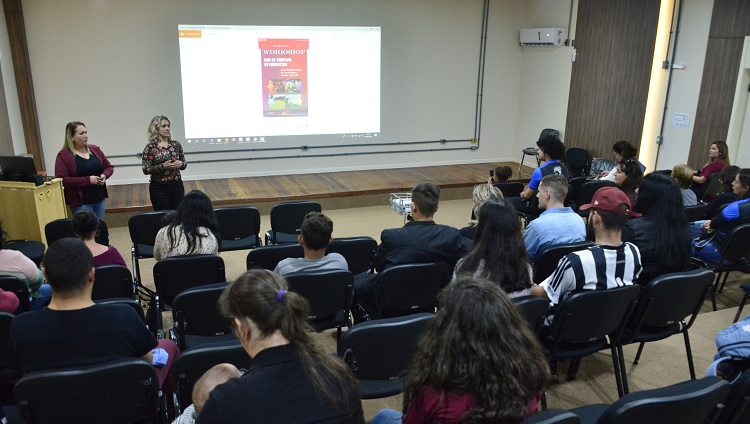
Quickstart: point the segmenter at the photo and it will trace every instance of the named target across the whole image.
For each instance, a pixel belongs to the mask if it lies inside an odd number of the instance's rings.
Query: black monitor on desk
[[[38,186],[41,182],[36,170],[33,157],[25,156],[0,156],[0,171],[2,175],[1,179],[6,181],[35,182]]]

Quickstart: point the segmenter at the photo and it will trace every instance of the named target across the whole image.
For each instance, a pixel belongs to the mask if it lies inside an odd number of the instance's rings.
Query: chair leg
[[[636,356],[633,363],[635,365],[637,365],[639,362],[640,357],[645,343],[643,342],[641,342],[638,349]]]
[[[717,311],[716,298],[716,284],[714,283],[710,289],[713,311]]]
[[[620,367],[620,371],[622,376],[623,388],[623,395],[627,395],[629,393],[629,389],[628,384],[624,356],[621,344],[618,344],[617,349],[618,358]]]
[[[739,319],[741,315],[741,313],[747,301],[750,297],[750,291],[746,292],[738,308],[738,310],[734,318],[734,319],[733,323],[736,323]]]
[[[572,381],[576,380],[581,361],[581,358],[575,358],[571,360],[568,368],[568,372],[566,378],[567,381]]]
[[[685,328],[683,333],[684,337],[686,351],[689,368],[691,379],[695,380],[696,378],[692,354],[687,327]]]
[[[624,386],[623,381],[626,381],[626,376],[621,372],[619,362],[619,358],[616,346],[611,346],[610,350],[611,350],[612,359],[618,394],[620,398],[624,395]]]
[[[542,391],[541,406],[542,411],[547,410],[547,400],[546,396],[547,390],[545,389]]]
[[[722,274],[724,274],[724,277],[719,292],[722,292],[724,288],[727,281],[728,277],[730,273],[729,271],[726,271]]]

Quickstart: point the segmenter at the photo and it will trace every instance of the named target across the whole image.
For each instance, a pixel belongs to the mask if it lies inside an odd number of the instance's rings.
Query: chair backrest
[[[291,234],[300,235],[300,228],[306,214],[313,211],[322,212],[321,206],[318,202],[310,201],[295,201],[293,202],[284,202],[276,205],[272,208],[270,213],[271,231],[272,237],[270,242],[275,243],[276,233]]]
[[[493,186],[500,190],[503,194],[504,198],[519,197],[524,187],[523,183],[515,181],[517,182],[498,182],[493,184]]]
[[[0,368],[4,368],[7,362],[7,358],[9,342],[10,330],[12,324],[15,317],[15,315],[7,312],[0,312]]]
[[[572,252],[582,250],[594,245],[594,243],[587,241],[556,245],[547,247],[540,253],[535,256],[534,261],[534,283],[538,284],[551,275],[555,270],[560,259]]]
[[[164,216],[173,211],[153,211],[138,213],[130,217],[128,221],[128,225],[131,241],[136,257],[145,258],[149,258],[153,257],[153,250],[157,233],[162,227],[162,221]]]
[[[684,207],[684,212],[686,216],[688,222],[692,222],[704,219],[704,216],[706,212],[708,205],[704,203],[698,203],[697,205],[689,206]]]
[[[331,253],[339,253],[346,259],[349,270],[352,274],[360,274],[366,272],[371,271],[372,267],[372,260],[377,247],[377,241],[370,237],[349,237],[347,238],[336,238],[326,249],[326,254]]]
[[[580,424],[580,418],[575,413],[560,409],[548,409],[546,410],[537,412],[537,413],[527,417],[523,420],[522,424]]]
[[[698,423],[711,422],[710,418],[719,411],[717,406],[723,402],[729,394],[730,388],[727,382],[716,377],[707,377],[699,380],[693,380],[662,388],[641,391],[629,394],[619,399],[606,409],[597,422],[601,424],[620,424],[642,422]]]
[[[604,180],[597,181],[591,181],[584,183],[581,187],[579,196],[576,202],[576,211],[581,205],[590,203],[592,199],[595,192],[601,188],[611,186],[616,186],[615,182]],[[587,213],[587,211],[581,211],[581,213]]]
[[[230,363],[241,369],[249,369],[252,360],[245,350],[237,341],[196,347],[183,352],[175,359],[172,370],[175,391],[179,404],[183,409],[193,403],[192,396],[193,387],[196,382],[207,370],[220,363]]]
[[[45,244],[40,241],[20,239],[21,240],[8,240],[2,247],[2,249],[6,249],[19,251],[25,255],[28,258],[34,262],[37,267],[40,267],[46,247]]]
[[[72,225],[72,218],[63,218],[51,221],[45,225],[45,235],[48,245],[62,238],[71,237],[76,237],[76,235]],[[100,244],[107,246],[109,245],[109,237],[108,228],[106,222],[100,219],[99,222],[98,230],[95,236],[95,241]]]
[[[539,334],[543,326],[544,321],[549,311],[549,303],[548,301],[537,296],[527,295],[512,299],[528,326],[535,334]]]
[[[310,307],[308,319],[312,321],[330,317],[340,312],[346,312],[351,302],[351,288],[353,284],[353,276],[350,271],[329,271],[302,272],[286,275],[285,278],[289,285],[289,290],[298,293],[308,301]]]
[[[716,197],[724,191],[721,182],[720,177],[720,173],[716,172],[709,176],[708,180],[705,184],[705,189],[702,196],[701,200],[710,200]]]
[[[424,313],[401,317],[363,322],[355,325],[343,334],[338,344],[338,355],[343,358],[357,378],[361,380],[393,380],[399,378],[407,369],[416,350],[417,342],[434,318],[434,314]]]
[[[672,172],[672,170],[670,169],[663,169],[661,170],[654,170],[653,173],[662,174],[662,175],[671,176]]]
[[[731,229],[724,238],[724,241],[721,250],[722,259],[725,260],[738,262],[748,258],[750,258],[750,243],[747,242],[750,240],[750,223],[742,224]]]
[[[447,262],[434,262],[426,263],[395,265],[387,268],[377,276],[378,294],[376,319],[385,316],[402,315],[425,311],[433,308],[436,304],[438,292],[451,280],[452,268]]]
[[[593,340],[610,335],[619,335],[640,293],[640,286],[632,285],[623,287],[600,290],[586,290],[570,294],[563,299],[554,313],[554,318],[550,327],[550,333],[557,344],[561,342],[577,342]]]
[[[159,423],[159,385],[155,369],[148,363],[139,358],[117,360],[104,364],[80,368],[49,371],[41,371],[27,374],[16,383],[14,390],[14,396],[24,423],[36,423],[85,423],[104,422],[116,424],[121,423]]]
[[[566,149],[565,156],[565,160],[571,176],[587,176],[591,163],[588,151],[582,148],[571,147],[571,148]]]
[[[128,306],[132,308],[143,322],[146,324],[146,319],[143,307],[141,305],[137,300],[125,298],[111,298],[109,299],[105,299],[94,301],[98,304],[104,304],[102,305],[112,304],[120,304]]]
[[[226,281],[214,284],[203,285],[182,291],[174,299],[172,306],[172,314],[181,350],[185,349],[185,336],[194,336],[213,337],[231,335],[232,331],[228,320],[221,316],[216,303],[227,285]]]
[[[736,380],[731,383],[730,393],[724,403],[725,407],[721,413],[717,422],[719,424],[733,424],[746,423],[750,422],[750,370],[745,370]]]
[[[262,246],[252,250],[248,254],[246,258],[246,265],[247,269],[259,268],[273,271],[281,260],[288,258],[300,258],[304,257],[304,251],[301,245],[295,244],[277,245]]]
[[[577,206],[577,202],[579,198],[580,194],[581,186],[590,180],[585,176],[578,176],[570,179],[568,183],[569,185],[569,189],[565,201],[565,205],[573,205],[573,207]]]
[[[672,273],[663,275],[656,278],[643,288],[637,304],[627,328],[635,333],[644,325],[651,327],[669,326],[678,323],[690,315],[689,327],[700,311],[704,301],[710,290],[714,279],[714,273],[705,269],[698,269],[685,272]]]
[[[132,274],[127,267],[120,265],[107,265],[95,268],[95,279],[92,292],[92,300],[98,300],[112,298],[135,298],[135,287]]]
[[[157,262],[153,267],[154,284],[164,304],[171,305],[176,295],[187,289],[203,285],[226,282],[225,267],[223,259],[216,255],[188,255],[166,258]]]
[[[261,244],[260,232],[261,222],[260,213],[256,208],[247,206],[239,206],[235,207],[227,207],[214,209],[218,220],[223,251],[242,250],[255,248]]]
[[[19,305],[14,314],[18,314],[32,310],[31,309],[31,300],[29,288],[23,281],[17,278],[9,276],[0,276],[0,289],[14,293],[19,300]]]

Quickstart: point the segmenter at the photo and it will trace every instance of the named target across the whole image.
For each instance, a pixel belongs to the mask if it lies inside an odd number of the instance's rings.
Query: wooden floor
[[[423,181],[433,181],[443,188],[469,187],[482,182],[486,182],[489,176],[488,170],[500,165],[509,165],[513,170],[512,180],[528,180],[533,169],[525,166],[521,174],[518,173],[519,164],[515,162],[500,162],[379,170],[352,171],[280,176],[229,178],[185,182],[185,191],[200,190],[209,196],[215,206],[242,203],[275,202],[295,200],[333,198],[408,191],[416,184]],[[148,191],[148,183],[120,185],[108,186],[107,212],[133,212],[151,209]]]

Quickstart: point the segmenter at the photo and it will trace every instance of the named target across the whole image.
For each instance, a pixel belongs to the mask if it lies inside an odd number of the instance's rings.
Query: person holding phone
[[[187,166],[183,150],[179,142],[171,138],[171,121],[166,115],[156,115],[151,121],[148,127],[148,143],[144,149],[142,156],[142,169],[144,174],[151,176],[149,188],[149,193],[154,210],[176,210],[184,196],[184,188],[180,171],[185,170]]]

